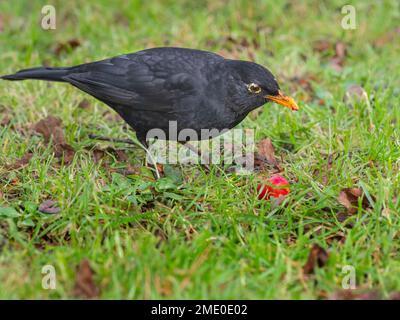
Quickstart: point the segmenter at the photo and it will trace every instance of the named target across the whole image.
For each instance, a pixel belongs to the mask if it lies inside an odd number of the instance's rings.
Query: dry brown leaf
[[[346,221],[349,217],[349,214],[345,212],[338,212],[336,216],[339,222],[342,223]]]
[[[392,300],[400,300],[400,291],[395,291],[397,292],[393,292],[389,295],[389,299]]]
[[[53,116],[49,116],[35,124],[34,129],[37,132],[43,135],[45,142],[48,143],[52,140],[55,157],[59,158],[63,158],[65,164],[70,164],[74,157],[75,151],[70,145],[66,143],[62,127],[62,121],[58,118]]]
[[[39,209],[40,212],[50,214],[56,214],[60,213],[61,209],[62,208],[59,208],[57,203],[55,201],[51,200],[47,200],[40,204]]]
[[[92,150],[93,154],[94,161],[96,164],[100,162],[100,161],[105,155],[105,151],[101,149],[96,148]]]
[[[161,176],[164,176],[164,165],[160,163],[156,163],[157,168],[158,172]]]
[[[0,126],[4,126],[2,127],[8,126],[11,122],[11,117],[7,115],[6,115],[1,119],[0,124]]]
[[[329,257],[328,252],[317,244],[314,244],[310,251],[306,264],[303,266],[303,270],[304,274],[309,275],[314,273],[316,267],[320,267],[319,268],[323,267],[326,263]]]
[[[400,36],[400,27],[398,27],[393,30],[383,35],[382,35],[373,42],[373,45],[378,48],[379,48],[383,47],[389,43],[393,42],[397,37],[397,40]]]
[[[275,152],[271,139],[267,138],[260,140],[258,147],[258,157],[255,158],[262,158],[260,159],[265,160],[270,164],[276,166],[278,165],[278,162],[275,156]]]
[[[330,50],[332,48],[332,44],[330,41],[323,39],[321,40],[315,41],[313,45],[313,50],[318,52],[323,53]]]
[[[7,169],[10,170],[16,170],[25,167],[30,161],[33,155],[31,152],[26,152],[23,157],[19,159],[18,159],[12,164],[7,166]]]
[[[44,119],[40,120],[39,122],[35,124],[34,130],[39,133],[43,135],[45,141],[47,144],[50,140],[56,129],[56,128],[60,127],[62,123],[61,119],[51,116],[49,116]]]
[[[118,162],[128,162],[129,159],[127,154],[126,154],[124,150],[120,149],[114,149],[110,148],[107,150],[115,155]]]
[[[156,275],[154,279],[154,286],[156,290],[160,295],[165,296],[169,296],[172,294],[173,286],[172,282],[168,279],[161,279],[159,275]]]
[[[62,42],[58,43],[54,50],[54,53],[58,56],[62,53],[67,51],[72,50],[80,46],[81,44],[80,40],[75,38],[73,39],[71,39],[65,42]]]
[[[217,45],[222,48],[218,53],[223,56],[227,58],[234,59],[239,59],[247,56],[247,60],[254,61],[255,59],[255,50],[259,48],[259,42],[255,39],[250,41],[246,38],[242,37],[243,38],[238,38],[231,36],[227,36],[216,42],[211,41],[210,40],[208,44],[212,46]]]
[[[69,144],[63,143],[65,144],[59,144],[55,145],[54,152],[55,150],[55,156],[58,158],[62,158],[64,162],[64,164],[69,165],[73,161],[75,153],[75,150]]]
[[[330,66],[335,70],[339,72],[342,71],[344,65],[344,61],[346,56],[346,47],[345,43],[338,41],[335,45],[335,56],[330,59]]]
[[[102,118],[103,116],[104,120],[111,122],[119,122],[123,123],[123,121],[124,121],[120,115],[112,110],[111,111],[107,110],[102,113]]]
[[[90,103],[88,99],[84,98],[78,105],[78,108],[83,109],[88,109],[90,107]]]
[[[380,299],[380,295],[379,294],[376,290],[364,291],[345,290],[341,290],[336,292],[330,297],[330,300],[375,300]]]
[[[90,266],[89,260],[85,259],[81,261],[81,262],[77,271],[75,282],[74,293],[75,296],[88,299],[94,298],[99,296],[100,291],[94,282],[93,278],[94,274],[93,270]]]
[[[347,51],[345,43],[339,41],[335,44],[335,48],[336,56],[341,59],[344,59],[346,55],[346,51]]]
[[[362,190],[359,188],[345,188],[343,189],[342,189],[337,199],[338,199],[339,203],[343,205],[348,211],[349,214],[353,214],[357,213],[358,209],[358,202],[360,198],[362,202],[362,208],[365,209],[371,208],[371,205],[368,200],[364,195]]]
[[[326,40],[320,40],[313,43],[313,50],[317,52],[324,53],[330,52],[333,48],[335,53],[334,56],[330,58],[329,63],[329,64],[332,68],[338,72],[342,71],[344,65],[345,57],[346,59],[347,48],[345,43],[340,41],[337,42],[333,45],[332,41]]]

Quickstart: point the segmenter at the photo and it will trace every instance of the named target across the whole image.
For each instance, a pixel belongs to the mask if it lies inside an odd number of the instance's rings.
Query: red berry
[[[277,198],[281,196],[286,196],[290,191],[289,187],[289,182],[283,177],[279,175],[273,175],[268,179],[268,183],[266,184],[259,184],[257,187],[258,199],[261,200],[267,200],[271,198],[269,197]]]

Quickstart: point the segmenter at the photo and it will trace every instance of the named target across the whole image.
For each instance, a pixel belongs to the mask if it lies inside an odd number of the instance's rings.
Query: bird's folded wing
[[[142,62],[129,60],[125,57],[118,57],[75,68],[70,74],[62,78],[71,84],[108,104],[116,104],[130,108],[154,111],[170,112],[174,105],[174,103],[184,96],[195,93],[197,87],[193,77],[186,73],[171,69],[171,66],[157,64],[154,66],[149,66]]]
[[[102,101],[106,103],[110,103],[117,104],[123,106],[127,106],[131,105],[137,98],[135,93],[106,83],[104,83],[85,77],[85,74],[74,74],[64,77],[67,81],[76,87]]]

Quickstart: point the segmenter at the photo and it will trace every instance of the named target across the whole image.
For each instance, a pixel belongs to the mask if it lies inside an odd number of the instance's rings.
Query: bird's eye
[[[261,92],[261,87],[258,85],[254,83],[252,83],[248,85],[248,90],[252,93],[256,93],[256,94]]]

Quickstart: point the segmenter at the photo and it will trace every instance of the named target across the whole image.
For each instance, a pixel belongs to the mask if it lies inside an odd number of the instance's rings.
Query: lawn
[[[106,299],[301,299],[392,297],[400,290],[400,196],[400,59],[400,6],[398,1],[350,1],[356,11],[356,28],[347,30],[341,26],[343,1],[121,1],[52,1],[57,13],[56,30],[43,30],[40,25],[42,8],[48,1],[0,1],[0,74],[13,73],[20,69],[44,65],[69,66],[157,46],[177,46],[203,49],[219,53],[226,57],[254,61],[268,67],[276,76],[284,91],[294,97],[301,109],[296,113],[271,103],[252,113],[237,127],[254,130],[256,142],[271,139],[282,176],[289,180],[291,191],[282,203],[257,199],[256,188],[258,183],[278,170],[268,163],[250,175],[241,175],[214,164],[209,172],[197,165],[171,165],[164,168],[164,177],[156,181],[143,165],[144,151],[132,145],[90,139],[91,134],[123,139],[135,139],[135,135],[107,106],[66,84],[36,81],[0,82],[0,298],[63,299],[96,297]],[[38,122],[49,116],[61,118],[58,129],[69,148],[60,152],[37,131]],[[55,289],[42,288],[43,266],[51,266],[56,276]],[[354,270],[356,291],[344,291],[342,284],[349,270]],[[50,200],[51,208],[41,208]]]

